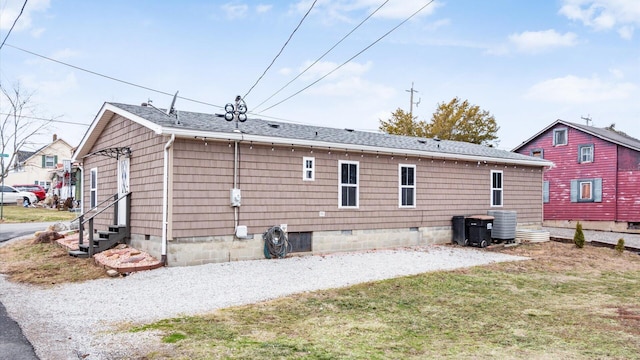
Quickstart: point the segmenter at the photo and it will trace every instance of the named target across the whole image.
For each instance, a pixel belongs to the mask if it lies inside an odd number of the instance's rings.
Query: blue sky
[[[593,125],[603,127],[615,122],[616,128],[640,139],[640,0],[557,0],[535,1],[509,0],[437,0],[376,44],[370,45],[430,1],[426,0],[391,0],[357,30],[309,70],[266,103],[262,103],[333,46],[385,0],[319,0],[274,63],[245,99],[252,116],[330,127],[377,130],[380,118],[386,120],[397,107],[409,111],[411,83],[415,88],[413,113],[420,119],[429,121],[438,104],[456,97],[467,100],[494,115],[499,126],[499,148],[510,150],[558,118],[584,124],[583,116],[593,118]],[[274,58],[314,1],[82,1],[30,0],[0,53],[0,82],[8,88],[19,81],[23,91],[34,92],[32,117],[54,117],[63,121],[82,124],[57,123],[29,146],[36,148],[49,141],[54,132],[75,147],[104,102],[137,104],[151,100],[156,107],[168,107],[171,96],[97,76],[21,51],[17,47],[88,70],[148,88],[218,106],[232,101],[238,95],[245,95]],[[0,0],[0,34],[3,40],[25,1],[21,0]],[[222,113],[220,108],[178,98],[177,110]],[[299,91],[345,62],[344,66],[306,90],[270,109],[265,109]],[[0,112],[5,113],[8,105],[0,102]],[[347,63],[350,58],[369,46],[367,50]]]

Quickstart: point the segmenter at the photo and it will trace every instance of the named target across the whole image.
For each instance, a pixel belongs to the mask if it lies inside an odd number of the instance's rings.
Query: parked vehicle
[[[39,202],[46,198],[46,191],[42,186],[34,184],[21,184],[19,185],[13,185],[13,187],[20,191],[22,191],[31,192],[35,194]]]
[[[1,187],[2,193],[0,199],[3,204],[16,204],[17,200],[21,199],[29,205],[37,202],[39,200],[34,193],[30,192],[21,191],[11,186],[6,185]]]

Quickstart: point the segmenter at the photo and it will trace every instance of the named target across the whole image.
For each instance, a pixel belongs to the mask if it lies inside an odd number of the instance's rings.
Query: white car
[[[0,201],[4,204],[16,204],[18,199],[23,201],[27,201],[27,205],[33,204],[37,202],[37,198],[33,192],[28,192],[20,191],[13,187],[6,185],[1,187],[2,192],[0,195]]]

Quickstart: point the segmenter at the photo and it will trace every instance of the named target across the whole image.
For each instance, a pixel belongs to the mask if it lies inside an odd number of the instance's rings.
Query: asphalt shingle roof
[[[640,140],[634,138],[629,136],[626,136],[615,131],[610,130],[606,128],[601,128],[579,124],[565,121],[561,121],[564,123],[572,126],[585,132],[592,133],[597,136],[615,143],[618,143],[624,146],[638,150],[640,150]]]
[[[238,129],[245,134],[283,139],[289,139],[325,142],[335,144],[337,148],[341,145],[355,145],[375,147],[380,148],[381,153],[386,150],[410,150],[498,159],[505,161],[519,161],[540,162],[540,166],[548,165],[546,160],[541,159],[491,147],[463,142],[412,137],[373,132],[333,128],[249,118],[246,122],[239,123]],[[178,111],[177,124],[175,115],[167,115],[165,111],[151,106],[142,106],[117,103],[109,103],[112,105],[160,126],[164,128],[233,134],[236,127],[235,121],[228,122],[222,117],[211,114],[198,113],[185,111]]]

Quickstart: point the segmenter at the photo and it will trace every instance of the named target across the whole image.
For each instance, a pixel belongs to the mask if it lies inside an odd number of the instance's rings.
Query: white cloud
[[[574,46],[576,44],[577,36],[576,34],[569,32],[563,34],[557,33],[554,29],[542,31],[528,31],[518,34],[513,34],[509,36],[509,41],[516,46],[519,51],[529,53],[538,53],[553,48]]]
[[[35,38],[40,38],[42,34],[46,31],[45,28],[36,28],[31,31],[31,35]]]
[[[292,73],[292,69],[287,67],[286,68],[282,68],[279,70],[278,71],[279,74],[286,76],[290,75]]]
[[[558,12],[570,19],[582,22],[585,26],[590,27],[596,30],[609,30],[618,27],[618,31],[621,37],[629,40],[632,33],[627,26],[640,25],[640,1],[636,0],[563,0],[563,5]]]
[[[633,36],[634,30],[635,30],[633,26],[627,25],[625,26],[623,26],[618,29],[618,33],[623,39],[627,40],[631,40]]]
[[[28,89],[32,89],[35,93],[36,97],[40,99],[44,102],[48,101],[53,98],[62,97],[69,91],[78,87],[78,82],[74,72],[69,72],[62,78],[48,79],[44,80],[38,78],[34,75],[29,75],[20,77],[20,83],[24,85]]]
[[[613,69],[609,69],[609,73],[615,78],[617,79],[621,79],[624,78],[624,74],[620,69],[612,68]]]
[[[447,26],[451,24],[451,20],[447,18],[443,19],[437,20],[429,24],[425,27],[427,30],[434,31],[442,27],[443,27]]]
[[[60,61],[68,59],[75,57],[75,56],[79,53],[75,51],[68,48],[64,48],[66,49],[59,50],[52,54],[51,57],[52,58]]]
[[[13,31],[19,31],[31,28],[32,22],[32,14],[35,12],[45,11],[49,8],[50,0],[32,0],[27,3],[22,14],[16,23]],[[24,0],[7,0],[2,2],[2,10],[0,13],[0,30],[9,30],[18,16],[24,4]]]
[[[221,5],[221,9],[225,12],[227,18],[232,20],[234,19],[238,19],[246,17],[249,8],[247,4],[231,3],[228,3]]]
[[[565,77],[546,80],[532,86],[524,96],[529,99],[538,100],[549,102],[578,104],[614,100],[621,100],[630,98],[637,87],[633,83],[615,82],[607,82],[602,80],[595,76],[591,78],[582,78],[571,75]]]
[[[271,10],[272,9],[272,5],[269,5],[261,4],[256,6],[256,12],[261,13],[265,13]]]

